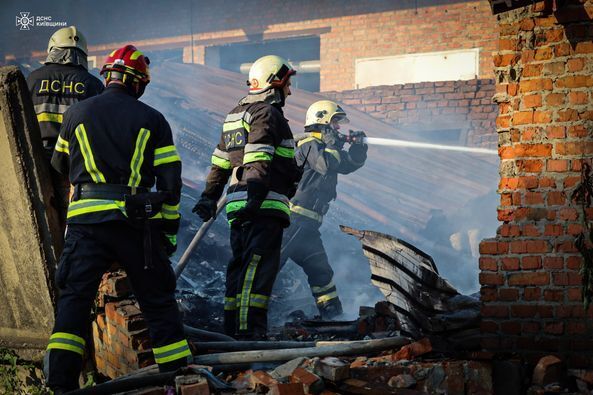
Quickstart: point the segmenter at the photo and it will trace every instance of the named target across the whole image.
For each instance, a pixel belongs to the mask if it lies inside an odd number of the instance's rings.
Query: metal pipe
[[[355,355],[381,351],[394,348],[398,348],[410,342],[409,338],[401,337],[393,337],[391,338],[379,339],[364,341],[360,341],[332,342],[331,345],[293,349],[243,351],[223,353],[207,355],[195,356],[193,362],[196,364],[212,366],[222,364],[253,363],[257,363],[285,361],[300,357],[305,357],[309,358],[318,357]]]
[[[309,60],[311,61],[291,62],[289,61],[290,65],[299,73],[320,73],[320,60]],[[243,74],[248,74],[251,67],[254,63],[242,63],[240,66],[240,72]]]
[[[208,230],[214,222],[219,213],[220,213],[226,204],[226,196],[223,196],[218,202],[215,216],[210,219],[202,224],[196,233],[194,237],[184,252],[182,256],[177,264],[174,269],[175,275],[177,279],[180,276],[189,261],[190,256],[193,251],[197,246]]]

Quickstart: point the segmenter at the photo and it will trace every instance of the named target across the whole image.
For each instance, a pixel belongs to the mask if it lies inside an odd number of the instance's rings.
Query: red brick
[[[593,76],[587,75],[572,75],[574,76],[569,76],[558,78],[556,81],[556,86],[559,88],[578,88],[589,87],[593,86]]]
[[[569,162],[568,160],[562,160],[548,159],[546,162],[546,170],[552,172],[564,172],[568,170],[568,166]]]
[[[553,107],[561,106],[564,105],[566,95],[565,94],[555,93],[551,93],[547,95],[545,99],[546,105]]]
[[[544,300],[550,302],[562,302],[564,299],[564,290],[562,289],[548,289],[544,290]]]
[[[535,94],[531,95],[528,95],[524,96],[522,102],[525,108],[532,108],[541,107],[542,105],[542,96],[539,94]]]
[[[500,326],[500,330],[503,334],[507,334],[514,335],[520,334],[521,330],[521,326],[520,322],[514,321],[504,321],[506,322],[501,322]]]
[[[523,296],[523,300],[528,301],[532,301],[539,300],[541,297],[541,289],[537,287],[527,287],[524,289]]]
[[[492,255],[500,254],[504,254],[508,252],[508,243],[503,242],[491,241],[481,241],[479,248],[481,254]]]
[[[514,271],[519,270],[519,259],[517,258],[506,257],[502,258],[502,270],[507,271]]]
[[[543,70],[543,64],[528,64],[523,68],[522,75],[524,77],[535,77],[541,75]]]
[[[564,29],[550,29],[552,30],[547,30],[545,33],[546,42],[549,43],[558,42],[563,40],[564,38]]]
[[[544,269],[563,269],[564,267],[564,260],[562,257],[556,256],[548,256],[544,257]]]
[[[548,126],[546,130],[547,137],[551,139],[558,139],[565,138],[566,134],[566,127],[562,126]]]
[[[584,67],[585,63],[585,59],[583,58],[571,58],[573,59],[568,59],[567,64],[567,68],[569,72],[574,72],[581,71]]]
[[[541,330],[541,326],[539,322],[523,322],[522,325],[522,332],[525,333],[537,333]]]
[[[520,89],[519,89],[521,93],[540,91],[544,90],[551,91],[553,87],[552,79],[546,78],[538,79],[527,80],[521,81],[519,85]]]
[[[529,191],[525,193],[525,199],[524,201],[526,205],[540,205],[544,203],[544,197],[543,193],[539,192],[529,192]]]
[[[481,321],[480,324],[480,328],[481,332],[495,333],[498,332],[499,328],[497,323],[493,321]]]
[[[568,94],[569,103],[572,104],[576,105],[585,104],[589,103],[589,94],[586,92],[577,91],[573,91]]]
[[[564,323],[562,322],[551,322],[553,323],[549,323],[545,324],[544,328],[544,332],[548,334],[559,335],[563,334],[564,332]]]
[[[538,173],[542,171],[543,167],[543,161],[541,160],[532,160],[527,159],[523,160],[517,160],[516,164],[519,169],[524,172],[531,173]]]
[[[582,279],[578,273],[574,272],[558,272],[553,274],[553,284],[555,285],[562,286],[573,285],[573,286],[577,285],[581,285]]]
[[[584,228],[582,224],[569,224],[567,228],[567,234],[569,235],[576,236],[584,232]]]
[[[563,143],[559,142],[555,144],[555,150],[558,155],[578,155],[593,154],[593,142],[584,142],[571,142]]]
[[[480,257],[479,260],[479,264],[480,270],[497,271],[498,267],[496,259],[485,257]]]
[[[519,299],[519,293],[518,289],[514,288],[500,288],[499,291],[499,299],[502,301],[515,301]]]
[[[573,125],[568,128],[568,136],[570,137],[574,137],[579,138],[588,136],[589,132],[583,125]],[[579,168],[577,171],[580,171],[580,165]]]
[[[585,323],[584,322],[576,321],[568,321],[567,323],[566,321],[565,329],[567,334],[584,334],[587,332],[587,328]]]
[[[479,281],[481,285],[503,285],[504,283],[504,278],[502,274],[492,273],[485,273],[483,272],[479,274]]]
[[[558,111],[558,115],[555,121],[562,122],[577,121],[579,118],[579,113],[574,109],[566,109],[568,110],[564,110]]]
[[[505,318],[509,316],[508,306],[500,305],[483,305],[481,309],[481,315],[484,317],[490,317]]]
[[[553,56],[553,48],[549,47],[543,47],[545,48],[540,48],[536,49],[534,57],[535,60],[550,60]]]
[[[521,269],[525,270],[529,270],[540,269],[542,266],[541,257],[539,256],[525,256],[521,258]]]
[[[524,111],[520,112],[515,112],[512,117],[512,119],[513,125],[517,125],[530,124],[534,122],[534,112],[532,111]]]
[[[576,270],[580,270],[583,262],[583,257],[580,255],[573,255],[575,256],[570,256],[566,258],[566,265],[567,269]]]
[[[559,218],[562,220],[570,221],[574,221],[578,219],[578,212],[576,209],[572,208],[564,208],[559,211]]]
[[[569,55],[572,53],[572,49],[570,44],[568,43],[562,43],[555,46],[554,47],[554,53],[556,57],[561,57]]]
[[[480,300],[483,302],[497,301],[497,292],[495,288],[487,287],[481,287],[480,292]]]
[[[523,272],[521,273],[513,273],[509,274],[508,284],[512,286],[523,285],[545,285],[549,284],[550,280],[549,273],[545,272]]]

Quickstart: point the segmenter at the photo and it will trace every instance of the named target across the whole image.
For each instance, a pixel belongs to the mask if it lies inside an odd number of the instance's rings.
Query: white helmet
[[[87,42],[85,36],[74,26],[70,26],[58,30],[52,35],[48,43],[47,53],[49,53],[53,47],[65,48],[77,48],[81,50],[86,56],[87,52]]]
[[[289,78],[297,72],[284,58],[274,55],[267,55],[256,60],[251,67],[249,73],[249,79],[247,82],[250,94],[258,94],[266,91],[272,88],[283,88],[286,84]]]
[[[322,100],[314,103],[307,109],[305,126],[309,126],[318,124],[325,125],[329,125],[333,118],[340,123],[348,123],[349,121],[344,110],[335,102],[328,100]]]

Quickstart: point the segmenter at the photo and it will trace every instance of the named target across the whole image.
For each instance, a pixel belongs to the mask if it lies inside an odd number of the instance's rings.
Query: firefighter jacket
[[[170,126],[161,113],[131,96],[123,86],[110,85],[102,94],[74,104],[65,112],[63,121],[52,159],[52,166],[62,174],[68,174],[70,182],[75,188],[75,192],[68,208],[67,219],[69,223],[87,224],[126,219],[124,197],[110,196],[90,198],[76,198],[77,186],[92,186],[96,191],[104,187],[108,193],[110,188],[128,190],[131,195],[137,190],[149,191],[154,185],[167,197],[160,212],[153,219],[162,219],[163,231],[169,234],[176,234],[179,224],[179,204],[181,185],[181,162],[173,142]]]
[[[100,94],[104,89],[102,82],[91,74],[83,66],[49,63],[34,71],[28,76],[27,82],[32,98],[39,125],[44,146],[52,149],[58,136],[64,113],[69,106],[84,99]]]
[[[258,211],[259,215],[278,217],[288,226],[290,213],[289,200],[296,190],[295,185],[299,181],[301,173],[294,160],[294,142],[292,133],[280,107],[260,101],[251,102],[248,97],[240,102],[227,116],[224,122],[220,141],[213,153],[211,170],[207,178],[206,187],[202,195],[213,200],[219,199],[229,178],[231,179],[227,192],[227,203],[226,210],[229,223],[234,222],[236,212],[247,205],[247,198],[262,201]]]
[[[320,225],[323,217],[328,211],[330,202],[336,198],[336,191],[338,174],[347,174],[355,171],[364,165],[366,158],[366,147],[360,144],[352,144],[348,151],[335,147],[328,147],[322,140],[321,133],[313,132],[305,139],[298,141],[295,156],[299,166],[304,166],[304,172],[296,193],[291,202],[291,211],[315,221]]]

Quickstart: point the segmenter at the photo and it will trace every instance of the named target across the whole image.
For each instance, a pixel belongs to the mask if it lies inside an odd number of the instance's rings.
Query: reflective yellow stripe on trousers
[[[76,353],[82,355],[84,354],[85,346],[85,341],[82,337],[72,334],[64,332],[56,332],[51,335],[47,348],[47,350],[56,349],[71,351]]]
[[[248,315],[250,296],[253,283],[258,264],[261,258],[261,256],[254,254],[251,261],[248,266],[245,277],[241,294],[239,317],[239,330],[248,330]]]
[[[184,339],[175,343],[160,347],[154,347],[153,352],[155,359],[155,363],[161,364],[177,360],[183,358],[185,358],[192,355],[187,340]]]

